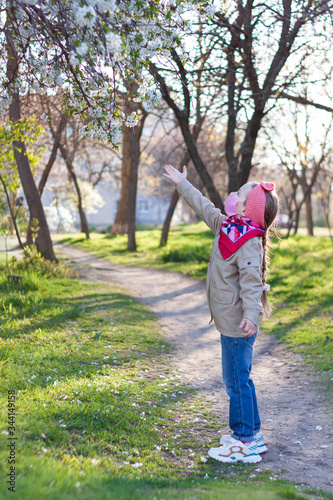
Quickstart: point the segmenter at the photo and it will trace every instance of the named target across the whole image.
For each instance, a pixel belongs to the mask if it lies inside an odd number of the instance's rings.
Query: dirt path
[[[285,470],[278,476],[311,487],[333,492],[333,424],[328,395],[318,377],[309,366],[302,363],[302,359],[269,336],[261,332],[256,341],[252,375],[256,386],[262,424],[262,428],[269,451],[265,453],[258,467],[280,472]],[[192,384],[212,405],[215,412],[221,416],[221,422],[228,423],[228,402],[222,380],[220,335],[213,325],[208,325],[210,317],[206,300],[205,283],[177,274],[158,270],[116,265],[105,260],[96,258],[80,250],[57,244],[55,249],[74,261],[82,279],[115,283],[125,289],[139,302],[149,307],[157,318],[167,341],[175,346],[175,354],[170,360],[170,364],[181,371],[183,380]],[[219,436],[215,436],[218,447]]]

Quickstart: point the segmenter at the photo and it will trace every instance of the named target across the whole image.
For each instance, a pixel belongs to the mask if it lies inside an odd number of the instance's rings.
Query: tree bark
[[[166,216],[163,227],[160,242],[160,247],[165,246],[167,243],[171,222],[173,215],[179,199],[179,197],[178,193],[176,189],[174,189],[170,203]]]
[[[56,160],[57,152],[59,148],[61,139],[62,133],[66,126],[67,122],[67,117],[63,114],[60,119],[56,133],[53,137],[54,141],[50,157],[46,166],[42,174],[39,184],[38,189],[40,196],[42,196],[43,191],[49,175],[52,168]]]
[[[147,114],[138,103],[134,102],[131,97],[136,93],[138,86],[137,82],[126,82],[125,84],[128,90],[129,97],[125,104],[125,110],[128,115],[141,109],[142,113],[139,125],[133,128],[123,126],[122,145],[122,183],[120,199],[118,205],[116,217],[112,229],[111,234],[128,234],[128,239],[127,248],[131,251],[136,251],[135,227],[136,221],[136,203],[137,191],[138,171],[140,159],[140,140],[144,124]]]
[[[165,246],[167,242],[169,232],[172,218],[178,202],[179,198],[178,192],[175,187],[172,195],[169,207],[167,212],[162,231],[160,242],[160,247]],[[179,169],[180,171],[185,164],[187,166],[190,160],[190,155],[188,151],[186,151],[179,165]],[[196,129],[193,134],[196,142],[198,136],[201,129],[202,123],[201,121],[200,124],[196,124]]]
[[[128,242],[127,246],[128,250],[133,251],[137,250],[135,235],[136,221],[136,202],[137,192],[138,170],[140,158],[140,147],[137,126],[133,130],[129,129],[124,134],[126,137],[124,147],[128,149],[125,154],[125,161],[130,162],[130,174],[129,181],[127,214],[128,228]]]
[[[129,194],[129,190],[131,175],[131,164],[130,145],[130,134],[134,132],[126,127],[124,127],[122,137],[122,162],[121,181],[122,183],[121,188],[120,199],[118,203],[116,216],[112,227],[111,234],[128,234],[128,214]]]
[[[88,223],[83,207],[82,202],[82,198],[79,185],[78,182],[77,177],[74,171],[73,167],[72,165],[70,169],[68,165],[67,166],[68,170],[72,178],[75,188],[77,194],[78,202],[78,209],[80,218],[81,228],[81,232],[85,233],[86,237],[86,239],[90,239],[90,235]]]
[[[311,190],[309,190],[305,198],[306,222],[309,237],[314,235],[313,228],[313,219]]]
[[[29,207],[30,215],[30,219],[37,219],[39,227],[38,232],[38,236],[36,239],[37,250],[47,259],[53,261],[57,260],[55,256],[49,230],[40,197],[36,186],[34,180],[30,166],[24,142],[20,140],[13,141],[14,155],[25,196]],[[8,79],[12,84],[16,80],[18,69],[18,57],[9,30],[5,31],[8,49],[7,74]],[[12,90],[12,101],[9,107],[9,116],[11,121],[15,124],[21,119],[20,103],[18,91]]]
[[[63,144],[59,143],[59,147],[63,158],[65,162],[69,174],[73,181],[77,195],[77,204],[80,220],[81,228],[81,232],[85,233],[86,239],[90,238],[89,228],[86,216],[83,207],[82,202],[82,198],[81,193],[76,174],[73,167],[72,155],[70,156],[66,148]]]

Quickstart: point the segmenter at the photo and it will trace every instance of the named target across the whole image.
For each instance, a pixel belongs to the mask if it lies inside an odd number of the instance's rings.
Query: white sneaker
[[[258,432],[254,435],[255,441],[251,442],[249,446],[247,447],[252,451],[254,451],[259,454],[262,453],[266,452],[268,450],[264,443],[264,439],[262,433]],[[220,444],[223,445],[232,443],[236,440],[229,435],[223,435],[220,439]]]
[[[233,463],[237,462],[252,463],[259,463],[262,459],[259,454],[255,451],[250,450],[243,442],[235,439],[229,436],[232,441],[223,445],[223,446],[216,448],[212,448],[208,451],[208,455],[213,458],[222,462]]]

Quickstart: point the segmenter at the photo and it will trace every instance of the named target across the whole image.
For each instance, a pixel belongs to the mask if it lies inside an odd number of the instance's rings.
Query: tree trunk
[[[179,198],[178,192],[175,188],[174,190],[166,216],[163,227],[160,242],[160,247],[166,245],[173,215],[177,205]],[[196,144],[199,135],[201,131],[204,120],[199,112],[197,115],[197,120],[193,128],[192,135],[194,143]],[[185,164],[187,167],[191,158],[190,154],[188,150],[186,150],[179,165],[180,172]]]
[[[299,205],[295,211],[295,223],[293,227],[293,233],[294,235],[298,232],[299,220],[300,213],[301,207],[303,205]]]
[[[175,187],[166,216],[163,227],[160,242],[160,247],[166,245],[170,228],[172,218],[179,199],[179,195]],[[190,160],[190,155],[188,151],[186,151],[181,161],[179,167],[180,171],[185,164],[187,166]],[[198,136],[201,129],[202,121],[201,123],[194,132],[194,137],[196,142]]]
[[[70,155],[67,149],[64,144],[63,145],[59,139],[59,148],[62,156],[65,163],[70,176],[73,181],[77,195],[78,202],[77,203],[81,226],[81,232],[84,232],[86,236],[86,240],[90,238],[88,222],[83,208],[82,202],[82,198],[77,178],[73,165],[74,149]]]
[[[76,174],[73,167],[72,160],[69,156],[68,152],[64,145],[60,143],[59,146],[62,156],[64,160],[70,176],[73,181],[77,195],[78,203],[77,203],[80,220],[81,228],[81,232],[85,233],[86,239],[90,238],[89,228],[86,216],[83,207],[82,202],[82,198]]]
[[[232,191],[236,191],[243,185],[247,182],[252,168],[252,161],[258,135],[261,126],[263,115],[263,110],[259,109],[255,110],[251,119],[248,125],[245,138],[241,146],[240,157],[241,155],[237,177],[237,181],[235,185],[232,182],[232,177],[229,177],[229,185],[228,189],[229,193]]]
[[[41,201],[31,170],[24,142],[20,140],[13,141],[14,155],[25,196],[29,207],[30,215],[30,219],[37,219],[39,228],[36,243],[38,251],[47,259],[53,261],[57,260],[55,256],[47,222]],[[7,73],[7,77],[10,82],[14,83],[18,72],[18,57],[9,32],[10,31],[6,31],[6,35],[8,50]],[[12,101],[9,107],[9,115],[10,119],[14,124],[18,122],[21,117],[19,95],[18,91],[12,91]]]
[[[138,103],[137,104],[130,97],[125,104],[125,110],[128,115],[141,109],[142,114],[139,125],[133,128],[129,128],[124,125],[122,139],[122,181],[121,194],[117,209],[117,214],[112,229],[111,234],[128,234],[128,239],[127,248],[131,251],[136,251],[135,229],[136,219],[136,203],[137,191],[138,171],[140,159],[140,140],[144,124],[147,114]],[[128,90],[128,96],[134,96],[139,85],[135,82],[126,82],[125,84]]]
[[[128,154],[130,146],[130,140],[129,136],[132,131],[125,126],[123,130],[122,141],[122,160],[121,183],[122,181],[121,189],[120,198],[117,209],[116,217],[112,227],[111,234],[128,234],[128,212],[129,194],[129,190],[131,175],[131,166],[130,155]]]
[[[130,163],[130,172],[128,196],[127,218],[128,224],[128,242],[127,247],[129,251],[137,251],[135,236],[136,220],[136,202],[137,192],[138,170],[140,158],[140,147],[137,126],[133,129],[128,129],[124,134],[126,137],[124,146],[129,148],[126,152],[124,150],[126,161]]]
[[[313,228],[313,218],[312,205],[311,194],[311,190],[308,190],[308,192],[305,198],[306,219],[307,228],[308,232],[308,235],[312,236],[314,235]]]
[[[47,180],[51,170],[56,160],[57,152],[60,144],[62,133],[66,126],[67,120],[66,115],[62,115],[58,125],[57,131],[53,137],[54,141],[50,157],[46,166],[42,174],[39,184],[38,190],[41,197]]]
[[[91,238],[90,237],[88,222],[82,205],[82,198],[79,186],[76,175],[72,167],[69,171],[72,177],[76,191],[78,199],[78,208],[80,219],[81,228],[81,232],[85,233],[87,239]]]
[[[191,133],[188,121],[185,116],[181,116],[178,120],[180,126],[182,131],[183,137],[187,147],[189,154],[194,165],[205,188],[210,199],[216,208],[220,208],[223,213],[224,211],[224,205],[220,196],[214,184],[213,180],[207,170],[205,165],[202,160],[197,148],[196,143]]]
[[[160,247],[165,246],[167,243],[168,236],[172,218],[179,199],[179,196],[177,191],[175,187],[173,193],[163,226],[160,242]]]
[[[32,219],[30,216],[27,228],[26,236],[26,240],[25,245],[28,246],[32,245],[33,243],[32,226]]]

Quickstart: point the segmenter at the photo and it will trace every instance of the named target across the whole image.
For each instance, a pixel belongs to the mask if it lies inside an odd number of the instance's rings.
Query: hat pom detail
[[[275,187],[274,183],[268,182],[260,182],[260,186],[266,191],[273,191]]]

